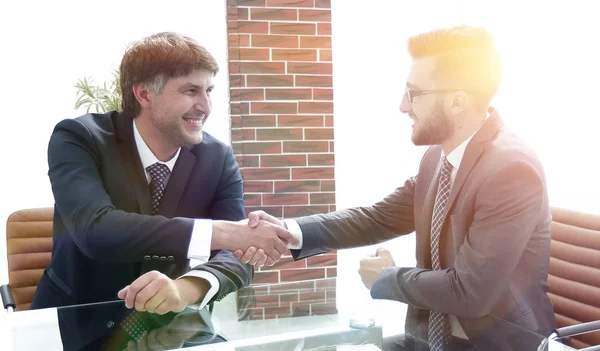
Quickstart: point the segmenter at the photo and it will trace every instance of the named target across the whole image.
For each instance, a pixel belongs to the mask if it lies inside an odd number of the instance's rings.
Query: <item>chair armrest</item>
[[[551,340],[553,341],[561,339],[565,339],[574,336],[600,330],[600,321],[593,321],[564,327],[556,329],[552,332],[549,337],[545,338],[541,343],[537,350],[540,351],[548,351],[548,344]],[[581,351],[600,351],[600,346],[592,346],[587,348],[582,349]]]
[[[16,308],[16,307],[10,286],[7,284],[8,285],[4,285],[0,286],[0,294],[4,308],[9,310],[10,311]]]
[[[593,322],[582,323],[570,326],[568,326],[556,329],[552,334],[551,337],[560,338],[569,337],[573,336],[587,333],[595,331],[600,330],[600,321],[591,321]]]

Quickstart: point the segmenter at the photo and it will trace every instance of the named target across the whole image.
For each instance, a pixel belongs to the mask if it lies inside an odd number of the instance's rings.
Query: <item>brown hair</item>
[[[408,42],[408,48],[411,58],[436,57],[436,66],[433,73],[436,80],[448,85],[447,89],[461,89],[476,95],[479,99],[479,104],[487,106],[499,88],[502,78],[502,65],[500,56],[496,49],[495,39],[489,32],[482,28],[462,25],[450,28],[436,30],[411,37]]]
[[[122,93],[122,109],[127,116],[134,118],[140,114],[140,106],[132,90],[135,84],[143,83],[149,88],[153,89],[156,94],[160,94],[166,80],[187,75],[197,69],[205,69],[216,75],[218,71],[218,65],[214,57],[203,47],[198,44],[195,40],[177,33],[167,32],[162,32],[147,37],[133,43],[128,47],[122,59],[120,67],[120,81]]]

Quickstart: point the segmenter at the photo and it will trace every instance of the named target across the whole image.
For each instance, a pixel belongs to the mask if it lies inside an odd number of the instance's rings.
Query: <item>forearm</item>
[[[111,206],[97,207],[91,205],[76,211],[62,211],[59,203],[57,208],[67,229],[82,252],[92,258],[113,261],[141,261],[146,255],[173,256],[176,261],[182,261],[187,259],[187,252],[193,226],[193,220],[185,218],[175,218],[171,219],[160,216],[148,216],[117,210]]]
[[[234,223],[228,221],[218,220],[212,220],[212,233],[211,250],[227,250],[232,251],[239,248],[235,246],[235,235],[236,227]]]
[[[233,256],[232,252],[225,250],[212,251],[212,256],[208,262],[200,266],[194,267],[194,270],[202,270],[212,274],[219,280],[219,290],[214,299],[217,300],[228,294],[244,287],[250,284],[252,280],[254,271],[252,266],[241,262]]]

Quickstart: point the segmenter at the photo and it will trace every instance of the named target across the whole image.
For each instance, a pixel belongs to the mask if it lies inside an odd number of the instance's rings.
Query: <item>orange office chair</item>
[[[550,208],[553,217],[551,225],[551,252],[548,282],[550,289],[549,296],[553,304],[555,314],[559,327],[557,337],[571,337],[571,346],[578,349],[591,346],[600,345],[600,298],[600,239],[600,215],[590,214],[559,208]]]
[[[52,250],[52,242],[53,208],[37,208],[20,210],[11,214],[8,219],[6,232],[9,278],[9,284],[1,287],[3,304],[5,308],[12,308],[17,311],[28,309],[32,301],[37,286],[45,268],[50,262]]]

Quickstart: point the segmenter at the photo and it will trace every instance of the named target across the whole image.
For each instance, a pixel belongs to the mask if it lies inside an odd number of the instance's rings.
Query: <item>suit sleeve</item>
[[[241,175],[233,154],[231,148],[229,148],[224,162],[222,175],[210,212],[210,218],[220,220],[238,221],[245,218],[243,194],[243,184]],[[216,276],[219,281],[219,291],[209,303],[219,300],[226,295],[243,287],[249,284],[253,277],[253,266],[241,263],[230,251],[224,250],[212,250],[210,259],[207,263],[194,267],[194,270],[200,270],[209,272]]]
[[[168,218],[161,216],[150,216],[126,212],[116,208],[106,190],[99,170],[101,166],[98,151],[98,147],[87,128],[79,121],[70,119],[60,122],[56,127],[50,139],[48,151],[49,175],[55,200],[55,206],[70,236],[85,255],[93,259],[105,261],[141,261],[147,253],[163,256],[173,256],[177,262],[186,262],[188,247],[193,227],[193,219],[183,218]]]
[[[326,214],[315,215],[296,219],[301,228],[303,244],[301,250],[292,250],[292,255],[297,260],[329,251],[375,244],[394,238],[400,235],[412,233],[414,229],[414,194],[416,182],[416,177],[412,177],[405,182],[404,186],[400,187],[381,201],[369,207],[361,207],[342,210]]]
[[[475,212],[465,240],[461,246],[452,269],[434,271],[420,268],[390,267],[383,271],[372,287],[371,294],[374,298],[391,299],[410,304],[418,308],[432,310],[467,318],[479,318],[488,314],[499,298],[521,258],[538,222],[543,207],[545,195],[543,180],[534,167],[524,161],[519,160],[510,163],[483,183],[476,197]]]

